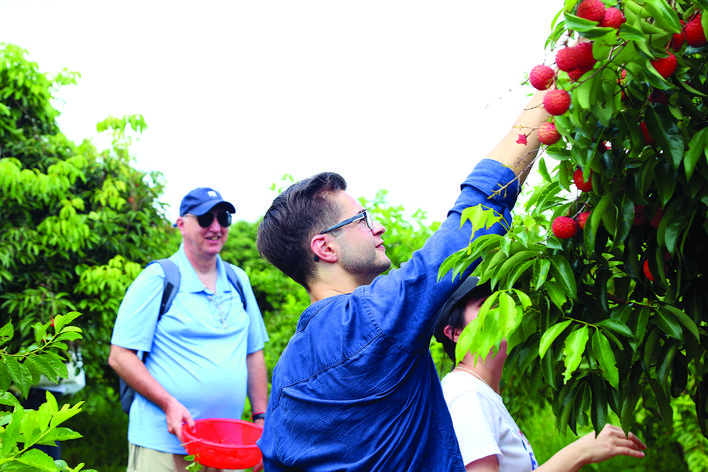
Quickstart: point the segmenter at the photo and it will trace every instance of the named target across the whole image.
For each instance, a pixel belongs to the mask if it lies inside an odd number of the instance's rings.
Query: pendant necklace
[[[490,388],[496,393],[498,394],[497,390],[495,389],[483,378],[480,375],[473,371],[460,365],[459,364],[456,368],[464,371],[472,375],[481,381]]]

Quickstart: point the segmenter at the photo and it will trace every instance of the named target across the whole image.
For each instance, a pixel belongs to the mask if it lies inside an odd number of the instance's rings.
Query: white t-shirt
[[[454,370],[443,378],[442,385],[444,396],[452,417],[454,429],[459,443],[465,465],[490,455],[496,455],[500,472],[524,472],[536,469],[538,464],[532,449],[506,408],[501,397],[486,384],[468,373]]]

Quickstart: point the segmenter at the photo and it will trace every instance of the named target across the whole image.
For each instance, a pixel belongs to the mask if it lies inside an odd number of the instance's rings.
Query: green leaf
[[[563,310],[563,305],[569,300],[566,296],[563,291],[556,282],[552,281],[548,281],[544,284],[544,288],[547,292],[551,300],[558,308],[558,309]]]
[[[575,275],[566,257],[560,254],[556,254],[551,257],[552,269],[557,281],[562,287],[568,297],[573,300],[577,297],[577,289]]]
[[[686,198],[682,196],[671,201],[663,210],[664,214],[657,230],[657,240],[661,244],[665,245],[670,254],[674,254],[677,248],[681,236],[688,228],[688,223],[697,209],[691,207],[691,202]]]
[[[499,214],[494,210],[481,204],[464,209],[462,212],[461,217],[461,224],[463,224],[469,219],[474,231],[482,229],[489,229],[495,224],[500,222],[503,218],[503,216]]]
[[[607,422],[608,410],[607,403],[607,398],[604,380],[600,375],[592,375],[592,402],[591,417],[594,428],[597,434],[603,429]]]
[[[670,33],[680,33],[682,29],[677,13],[673,8],[671,8],[665,0],[645,0],[645,8],[653,18],[654,24],[660,27]]]
[[[14,333],[13,326],[11,322],[7,322],[0,330],[0,346],[1,346],[13,338]]]
[[[523,250],[509,256],[494,273],[491,278],[492,286],[496,286],[498,281],[504,278],[511,271],[518,268],[521,263],[526,260],[538,255],[538,251],[527,250]],[[516,280],[508,282],[505,286],[507,289],[511,287]]]
[[[535,291],[540,290],[545,283],[551,266],[551,261],[546,258],[539,257],[535,259],[533,269],[533,273],[532,286]]]
[[[650,386],[655,396],[660,415],[663,421],[665,426],[671,429],[673,426],[673,410],[671,407],[671,403],[664,390],[656,379],[650,378],[649,381]]]
[[[661,330],[656,327],[650,330],[642,347],[643,351],[642,357],[643,365],[643,369],[648,372],[652,364],[652,359],[658,356],[657,348],[659,347],[659,342],[660,334]]]
[[[618,247],[622,242],[626,241],[629,234],[632,228],[635,213],[634,208],[634,202],[624,194],[618,207],[619,212],[616,229],[614,234],[613,247]]]
[[[666,204],[674,195],[678,182],[678,181],[675,177],[675,172],[672,168],[672,164],[664,160],[660,160],[654,168],[655,172],[654,178],[660,199],[662,204]]]
[[[667,107],[663,106],[657,106],[653,107],[648,107],[645,113],[645,119],[649,133],[654,137],[664,151],[671,155],[671,162],[675,171],[678,169],[683,158],[684,152],[684,142],[683,137],[675,121]]]
[[[700,342],[700,337],[698,327],[694,321],[684,311],[677,308],[671,305],[662,305],[658,310],[665,311],[663,310],[670,312],[673,317],[682,325],[694,336],[696,340]]]
[[[654,321],[659,328],[667,335],[678,340],[683,340],[683,335],[681,327],[671,311],[658,309],[654,317]]]
[[[523,312],[516,304],[513,298],[507,293],[501,293],[499,297],[499,315],[496,324],[491,329],[498,328],[504,338],[514,331],[521,321]]]
[[[583,325],[570,333],[566,339],[565,344],[564,353],[565,357],[564,362],[565,366],[564,381],[567,382],[580,365],[589,337],[589,329],[587,325]]]
[[[592,348],[595,355],[606,378],[612,387],[616,389],[619,388],[619,372],[616,363],[616,359],[609,341],[600,330],[596,330],[592,338]]]
[[[535,258],[524,262],[517,267],[509,276],[507,279],[505,286],[506,289],[512,289],[516,283],[525,273],[531,269],[535,262]]]
[[[573,320],[567,320],[562,322],[561,322],[554,325],[543,333],[539,345],[539,356],[543,358],[555,339],[563,332],[572,321]]]
[[[703,128],[694,134],[689,143],[688,148],[684,155],[683,164],[687,179],[690,179],[700,158],[705,154],[707,145],[706,138],[708,135],[708,128]]]
[[[605,193],[594,208],[586,222],[586,226],[584,232],[584,239],[586,251],[590,254],[594,252],[596,234],[600,225],[603,215],[607,210],[608,206],[611,205],[614,197],[612,193]]]
[[[635,419],[635,410],[637,402],[639,398],[637,393],[631,389],[621,400],[622,401],[620,411],[620,423],[623,430],[629,431],[636,420]]]
[[[679,342],[670,339],[665,342],[662,348],[659,357],[656,368],[656,376],[661,385],[668,390],[670,387],[668,379],[669,375],[673,366],[673,361],[679,348]]]
[[[513,289],[513,293],[516,295],[520,302],[523,309],[526,309],[532,306],[533,304],[530,297],[529,296],[526,292],[518,289]]]
[[[596,323],[596,326],[598,326],[609,329],[630,339],[634,338],[635,335],[632,331],[626,324],[614,319],[608,318]]]

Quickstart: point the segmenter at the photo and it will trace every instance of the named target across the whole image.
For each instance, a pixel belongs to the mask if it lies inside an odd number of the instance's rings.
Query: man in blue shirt
[[[465,471],[462,459],[434,364],[428,350],[437,311],[461,282],[448,274],[438,282],[438,270],[443,260],[469,243],[471,227],[459,227],[462,209],[480,204],[493,208],[509,221],[517,194],[540,145],[532,130],[549,117],[540,105],[544,91],[537,93],[506,136],[463,182],[460,196],[439,230],[399,269],[380,277],[390,266],[383,242],[384,227],[346,191],[346,184],[339,174],[322,173],[293,185],[276,198],[259,226],[257,244],[260,254],[308,290],[312,303],[301,316],[297,328],[274,370],[263,435],[259,442],[266,471]],[[505,230],[499,225],[488,230],[476,229],[475,237],[490,231],[500,233]],[[526,145],[516,138],[524,131],[529,134]]]
[[[238,267],[232,266],[243,290],[245,308],[239,293],[226,276],[225,263],[218,254],[226,241],[234,207],[215,190],[202,187],[192,191],[182,199],[177,226],[183,238],[180,248],[170,259],[178,266],[181,278],[177,294],[169,309],[158,318],[165,274],[159,264],[150,264],[129,287],[120,307],[113,333],[109,364],[137,393],[129,411],[129,472],[182,472],[187,465],[181,432],[184,424],[193,426],[196,418],[241,418],[246,396],[250,399],[252,410],[261,417],[267,406],[267,373],[262,349],[268,338],[247,274]],[[147,353],[143,363],[137,352]],[[262,418],[255,423],[263,424]]]

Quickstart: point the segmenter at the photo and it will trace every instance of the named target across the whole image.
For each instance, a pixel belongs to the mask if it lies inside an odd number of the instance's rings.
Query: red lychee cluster
[[[567,46],[558,50],[555,57],[556,64],[559,70],[567,72],[572,79],[576,80],[586,72],[592,69],[597,61],[594,57],[592,51],[593,43],[588,41],[584,41],[572,46]]]
[[[688,44],[693,47],[700,47],[705,46],[708,42],[701,21],[701,14],[699,14],[686,24],[684,28],[685,39]]]
[[[606,8],[602,0],[583,0],[578,6],[576,13],[577,16],[588,20],[597,22],[602,27],[611,27],[617,29],[626,21],[624,14],[618,9],[614,7]]]

